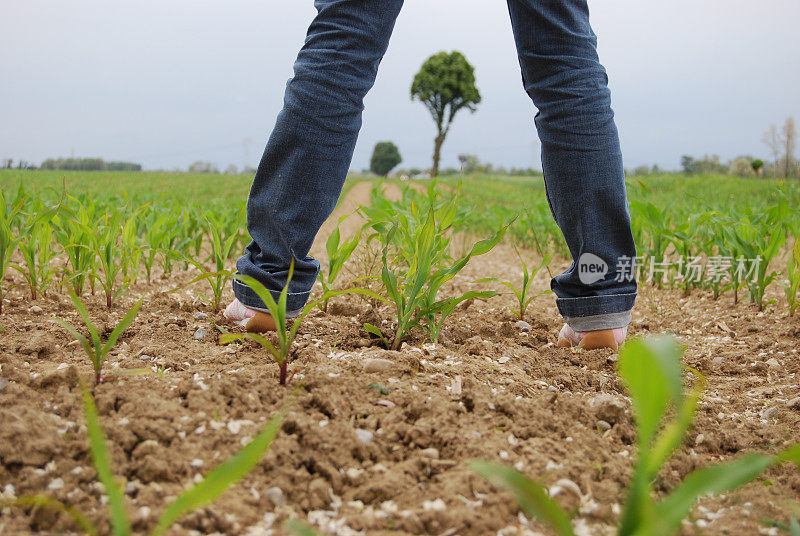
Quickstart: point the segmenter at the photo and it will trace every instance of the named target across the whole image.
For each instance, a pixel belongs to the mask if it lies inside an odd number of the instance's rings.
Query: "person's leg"
[[[287,84],[283,109],[280,113],[261,160],[251,189],[247,207],[248,230],[253,240],[237,263],[238,272],[256,278],[277,298],[286,283],[290,263],[294,259],[294,274],[289,286],[287,310],[296,312],[306,303],[319,270],[319,262],[309,256],[309,250],[318,231],[335,207],[349,168],[361,123],[364,97],[374,84],[379,64],[385,51],[403,0],[316,0],[317,15],[309,27],[307,37],[294,66],[294,76]],[[266,311],[263,301],[246,285],[234,280],[233,287],[237,299],[245,308],[232,303],[225,315],[247,323],[247,318],[238,318],[255,310]]]
[[[637,288],[631,263],[636,254],[630,224],[620,146],[612,111],[606,73],[599,61],[596,49],[596,38],[589,24],[589,12],[586,0],[507,0],[521,68],[524,87],[538,109],[535,121],[542,146],[542,161],[547,197],[554,216],[563,233],[574,260],[569,269],[553,279],[551,286],[557,297],[558,309],[577,338],[567,342],[585,339],[580,333],[619,329],[616,333],[606,333],[599,346],[611,346],[630,322]]]

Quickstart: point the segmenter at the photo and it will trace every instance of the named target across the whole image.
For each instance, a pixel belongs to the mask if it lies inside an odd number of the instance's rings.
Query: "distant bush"
[[[50,158],[41,163],[41,169],[58,170],[104,171],[141,171],[142,167],[141,164],[117,161],[107,162],[100,158],[62,158],[54,159]]]

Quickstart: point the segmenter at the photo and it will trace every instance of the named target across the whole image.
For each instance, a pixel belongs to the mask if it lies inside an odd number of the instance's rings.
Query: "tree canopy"
[[[389,141],[378,142],[375,146],[370,162],[370,170],[374,173],[381,176],[385,176],[396,166],[402,161],[401,156],[397,147],[393,142]]]
[[[416,99],[423,103],[432,115],[437,127],[434,149],[432,176],[436,176],[438,171],[441,147],[456,114],[462,109],[467,109],[471,112],[476,111],[476,105],[482,100],[475,82],[474,68],[460,52],[454,51],[450,53],[444,52],[437,53],[426,60],[414,78],[411,88],[411,99]]]

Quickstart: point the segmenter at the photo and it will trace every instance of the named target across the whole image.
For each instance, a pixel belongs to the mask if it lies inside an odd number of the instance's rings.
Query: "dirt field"
[[[134,288],[123,300],[125,307],[143,294],[150,297],[110,358],[110,375],[95,391],[116,471],[122,478],[137,532],[151,528],[167,500],[219,462],[229,457],[296,393],[283,430],[257,469],[210,507],[185,518],[173,534],[283,534],[279,528],[288,517],[302,517],[326,534],[473,535],[548,533],[523,517],[509,494],[499,492],[470,471],[466,462],[476,458],[503,461],[550,485],[562,479],[556,499],[574,512],[580,534],[612,534],[635,456],[635,439],[628,400],[615,373],[616,357],[609,351],[574,351],[553,347],[560,324],[552,295],[535,300],[523,327],[509,311],[510,295],[461,307],[446,324],[440,344],[430,345],[418,333],[398,352],[383,350],[360,329],[363,322],[389,322],[391,312],[350,297],[336,299],[327,314],[315,311],[300,330],[291,389],[277,386],[277,366],[254,344],[218,346],[214,324],[225,321],[196,296],[196,288],[165,294],[192,276],[187,274]],[[709,384],[687,443],[659,476],[659,489],[669,491],[691,470],[748,451],[772,451],[800,440],[799,322],[770,307],[762,314],[746,303],[734,305],[729,295],[716,302],[699,291],[684,299],[680,291],[641,288],[630,335],[672,332],[686,345],[686,363],[704,373]],[[18,288],[10,293],[0,320],[0,490],[6,497],[45,492],[79,509],[95,522],[108,516],[88,453],[78,378],[91,378],[91,364],[51,318],[77,319],[68,297],[53,294],[34,305]],[[702,500],[683,534],[779,534],[763,522],[787,523],[789,510],[800,502],[800,473],[786,464],[733,494]],[[75,530],[66,516],[39,509],[0,512],[0,534],[63,534]],[[479,277],[521,278],[513,248],[506,244],[472,262],[451,284],[464,289]],[[112,329],[121,313],[107,313],[99,296],[90,301],[90,314]],[[369,192],[366,184],[355,186],[336,213],[346,213]],[[123,375],[118,370],[155,367],[162,373]],[[547,273],[538,275],[537,288],[547,289]],[[194,338],[199,327],[208,333],[203,339]],[[344,229],[359,227],[353,218]]]

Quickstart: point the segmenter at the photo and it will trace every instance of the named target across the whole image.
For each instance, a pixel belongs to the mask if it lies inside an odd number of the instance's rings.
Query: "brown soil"
[[[517,327],[510,295],[466,305],[453,314],[436,346],[416,333],[400,352],[383,351],[359,326],[390,321],[390,311],[348,297],[335,300],[327,314],[315,311],[301,329],[291,370],[295,389],[277,386],[277,367],[255,344],[217,346],[214,324],[224,322],[198,294],[199,286],[169,294],[163,293],[192,277],[188,272],[134,288],[110,314],[99,297],[89,298],[90,314],[110,330],[135,298],[150,297],[110,358],[107,378],[95,391],[116,474],[124,478],[129,510],[137,532],[152,528],[165,504],[202,474],[230,456],[296,393],[280,435],[257,468],[211,506],[184,518],[170,534],[282,534],[279,528],[287,517],[305,518],[326,534],[376,534],[476,535],[548,533],[536,522],[524,519],[510,494],[499,492],[469,470],[467,463],[475,457],[506,462],[550,485],[567,478],[580,488],[580,497],[567,486],[555,497],[578,519],[582,534],[610,534],[617,520],[635,453],[630,404],[615,373],[616,357],[609,351],[574,351],[554,347],[559,321],[552,296],[537,299],[528,311],[529,332]],[[687,345],[686,363],[704,373],[709,384],[688,441],[658,477],[657,488],[668,492],[691,470],[749,451],[772,452],[800,439],[800,410],[786,403],[798,396],[798,341],[800,322],[772,306],[761,314],[746,302],[734,305],[729,295],[715,302],[707,294],[641,288],[631,334],[673,332]],[[77,320],[69,298],[53,294],[37,303],[43,312],[31,313],[29,298],[18,289],[10,293],[0,323],[0,490],[5,496],[46,493],[84,512],[96,523],[107,519],[103,495],[89,457],[78,381],[91,379],[91,364],[51,318]],[[798,503],[800,476],[796,468],[783,465],[736,492],[700,501],[683,534],[758,534],[767,520],[786,524],[790,509]],[[62,534],[75,529],[67,517],[45,509],[0,510],[0,534]],[[473,261],[445,292],[467,289],[478,277],[520,278],[513,247],[504,246]],[[389,359],[387,370],[371,373],[363,371],[367,359]],[[360,203],[368,193],[368,186],[356,185],[349,195]],[[141,375],[120,373],[144,366],[164,371]],[[354,205],[345,201],[333,217],[352,211]],[[198,342],[192,335],[201,326],[210,334]],[[538,275],[537,287],[547,288],[547,274]],[[612,425],[606,432],[598,428],[599,419]],[[208,313],[208,319],[195,320],[196,312]],[[353,217],[348,231],[359,228]]]

